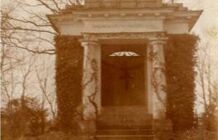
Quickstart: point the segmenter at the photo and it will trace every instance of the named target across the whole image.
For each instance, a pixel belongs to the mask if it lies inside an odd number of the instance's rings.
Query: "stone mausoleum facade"
[[[74,66],[70,67],[66,71],[58,75],[57,80],[61,84],[57,83],[57,96],[67,96],[66,99],[57,100],[63,103],[57,107],[61,110],[65,105],[63,104],[70,101],[71,94],[76,96],[80,101],[71,106],[81,107],[82,120],[86,122],[86,129],[95,133],[99,130],[111,129],[115,130],[132,129],[144,129],[149,126],[153,126],[153,120],[158,120],[166,118],[167,106],[167,78],[165,72],[165,61],[166,55],[164,50],[168,45],[169,36],[189,34],[199,17],[202,11],[193,11],[189,10],[181,4],[165,4],[160,0],[86,0],[85,5],[75,5],[68,7],[59,14],[49,15],[48,17],[54,28],[60,36],[65,37],[71,37],[73,43],[65,47],[69,49],[71,47],[80,51],[65,52],[76,61],[66,60],[70,63],[65,63],[57,69],[63,69],[75,62],[75,67],[79,65],[78,72],[74,70]],[[65,92],[60,91],[66,81],[60,81],[61,77],[67,76],[71,71],[71,67],[73,75],[78,75],[79,78],[75,78],[78,83],[71,81],[74,88]],[[57,64],[62,63],[66,57],[62,54],[57,54]],[[65,114],[69,114],[70,110],[65,110]],[[73,84],[77,84],[78,89]],[[66,83],[67,87],[71,85]],[[62,43],[67,43],[63,40]],[[64,112],[62,109],[62,116]]]

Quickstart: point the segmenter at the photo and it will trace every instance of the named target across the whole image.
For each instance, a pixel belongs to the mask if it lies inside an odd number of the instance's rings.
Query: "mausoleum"
[[[171,101],[171,96],[179,95],[175,98],[181,98],[188,96],[194,96],[193,76],[193,65],[189,66],[183,66],[181,70],[177,64],[177,57],[184,61],[184,64],[192,63],[193,57],[192,48],[197,40],[190,42],[192,35],[188,35],[201,14],[201,11],[195,11],[189,10],[181,4],[167,4],[162,2],[162,0],[86,0],[84,5],[75,5],[69,6],[61,12],[57,14],[48,16],[50,21],[58,35],[56,38],[56,80],[58,111],[58,116],[63,127],[69,128],[73,128],[77,121],[73,121],[76,114],[80,114],[86,130],[96,134],[100,137],[111,135],[115,137],[121,137],[121,134],[129,135],[136,134],[140,137],[144,136],[143,130],[153,129],[155,120],[160,120],[167,119],[167,111],[173,114],[182,113],[175,111],[178,109],[168,109],[168,107],[179,104],[181,102]],[[184,90],[184,94],[176,91],[173,87],[189,87],[189,93]],[[189,79],[193,80],[190,83],[183,81],[184,85],[179,84],[181,79]],[[153,132],[147,132],[147,137],[153,137]],[[193,109],[193,102],[190,101],[188,108]],[[185,57],[179,54],[187,51],[192,53],[187,53]],[[172,76],[174,69],[180,72]],[[173,52],[167,49],[172,47]],[[191,112],[188,116],[194,116]],[[182,102],[180,108],[183,109]]]

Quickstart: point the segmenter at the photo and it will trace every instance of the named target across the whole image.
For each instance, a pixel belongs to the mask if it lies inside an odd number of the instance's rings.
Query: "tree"
[[[7,105],[4,109],[1,115],[5,117],[3,118],[6,123],[2,126],[4,130],[5,130],[3,134],[3,138],[12,138],[14,139],[23,135],[28,135],[26,134],[33,135],[37,135],[41,133],[43,133],[46,119],[46,112],[44,109],[40,108],[39,103],[37,100],[38,99],[25,97],[23,99],[17,98],[19,99],[14,99],[7,103]]]
[[[22,65],[21,63],[23,60],[22,58],[18,58],[16,54],[15,55],[15,50],[13,50],[9,48],[10,44],[6,38],[6,36],[9,36],[14,33],[13,32],[9,32],[6,30],[1,30],[1,66],[1,89],[3,97],[5,97],[6,95],[5,102],[11,102],[9,101],[13,98],[14,92],[14,88],[16,87],[16,83],[14,81],[14,71],[16,67]],[[8,9],[3,12],[1,12],[3,16],[2,17],[1,27],[6,28],[10,26],[10,24],[8,18],[6,18],[8,14],[12,12],[13,7],[9,7]]]
[[[36,75],[38,82],[42,95],[41,94],[42,98],[42,108],[44,108],[44,102],[46,101],[48,103],[50,110],[50,111],[52,115],[52,119],[55,119],[56,118],[56,114],[55,105],[54,107],[55,103],[54,100],[55,98],[54,97],[50,97],[51,95],[50,93],[49,95],[48,85],[49,81],[48,83],[49,80],[47,76],[42,77],[40,77],[40,74],[37,68],[35,68],[36,74]],[[48,75],[48,70],[46,74],[47,75]]]
[[[31,82],[28,81],[31,79],[39,82],[38,87],[49,105],[52,111],[51,111],[54,117],[55,112],[49,100],[55,97],[49,97],[48,94],[45,94],[45,88],[51,87],[48,82],[52,77],[43,78],[44,82],[40,79],[41,73],[47,69],[40,68],[40,74],[37,67],[32,67],[38,65],[39,61],[49,60],[53,61],[55,52],[53,38],[56,34],[52,29],[50,24],[47,19],[46,14],[54,14],[60,12],[63,7],[67,4],[70,5],[75,3],[70,0],[36,0],[28,1],[18,0],[14,0],[6,3],[2,8],[1,12],[2,16],[1,29],[1,46],[2,44],[1,53],[2,51],[1,60],[1,72],[2,84],[1,82],[2,95],[4,95],[5,103],[9,102],[18,95],[22,97],[29,96],[33,96],[30,89]],[[27,61],[31,58],[34,62]],[[16,90],[20,88],[22,90]]]
[[[218,108],[218,88],[217,77],[214,72],[214,66],[217,66],[216,62],[214,62],[210,55],[210,51],[211,51],[209,43],[207,43],[200,46],[199,45],[199,49],[198,54],[199,52],[198,62],[196,67],[198,75],[197,84],[200,90],[196,92],[201,104],[203,105],[204,111],[204,117],[205,125],[206,129],[210,130],[214,128],[216,124],[214,123],[215,119],[215,115],[216,111]]]

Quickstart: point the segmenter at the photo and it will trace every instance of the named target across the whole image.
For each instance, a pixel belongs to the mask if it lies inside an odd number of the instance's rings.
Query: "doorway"
[[[102,61],[102,92],[101,90],[102,97],[102,107],[115,106],[133,106],[146,105],[146,75],[145,77],[146,71],[146,58],[145,54],[146,49],[144,46],[130,45],[116,45],[112,46],[103,46],[102,53],[103,54]]]

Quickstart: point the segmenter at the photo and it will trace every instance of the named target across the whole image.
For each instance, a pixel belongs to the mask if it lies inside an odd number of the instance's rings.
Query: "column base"
[[[83,120],[85,121],[81,121],[79,124],[79,126],[81,134],[90,136],[94,136],[96,132],[96,121],[90,120]]]

